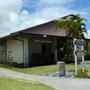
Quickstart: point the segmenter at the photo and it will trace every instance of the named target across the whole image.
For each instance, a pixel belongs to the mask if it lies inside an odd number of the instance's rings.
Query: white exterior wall
[[[28,42],[28,39],[17,38],[19,39],[15,40],[12,40],[8,39],[7,42],[7,60],[8,58],[9,54],[12,59],[13,57],[13,62],[20,63],[24,63],[24,66],[29,66],[29,64],[32,64],[32,54],[35,53],[41,53],[42,51],[42,44],[41,43],[37,43],[35,42],[31,39],[30,38]],[[51,52],[54,53],[55,51],[54,52],[55,48],[54,43],[53,41],[52,46]]]
[[[28,40],[26,39],[19,39],[15,40],[7,40],[7,60],[9,55],[12,59],[13,57],[13,62],[20,63],[24,63],[24,66],[28,66],[29,62],[28,64],[29,61],[28,58],[29,60],[28,55]]]
[[[7,60],[10,55],[10,58],[13,58],[13,62],[19,63],[23,63],[23,49],[22,42],[21,42],[17,40],[7,40]]]

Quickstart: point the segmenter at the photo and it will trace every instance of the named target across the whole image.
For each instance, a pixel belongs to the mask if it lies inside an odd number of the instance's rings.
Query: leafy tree
[[[66,36],[66,41],[63,47],[63,56],[64,54],[63,59],[64,60],[68,63],[73,61],[74,60],[73,53],[74,48],[73,47],[73,39],[75,38],[80,39],[84,39],[84,33],[83,35],[84,31],[86,34],[87,32],[85,21],[87,21],[78,14],[74,15],[73,14],[69,15],[60,19],[56,21],[56,25],[58,29],[59,28],[64,29],[65,33],[67,37]]]

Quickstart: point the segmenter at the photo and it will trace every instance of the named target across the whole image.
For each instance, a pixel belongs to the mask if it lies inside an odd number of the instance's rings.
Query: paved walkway
[[[0,68],[0,75],[4,75],[9,77],[13,77],[19,79],[30,80],[37,81],[41,83],[43,83],[52,87],[56,89],[57,90],[90,90],[90,79],[79,79],[69,78],[65,78],[61,77],[63,78],[56,77],[44,76],[30,75],[17,72],[2,68]]]

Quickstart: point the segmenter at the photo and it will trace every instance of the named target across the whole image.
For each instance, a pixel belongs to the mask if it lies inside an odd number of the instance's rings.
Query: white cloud
[[[39,11],[40,12],[31,13],[33,14],[25,13],[22,12],[19,18],[21,22],[20,30],[21,29],[28,27],[37,25],[51,20],[62,17],[62,16],[72,13],[70,12],[74,13],[73,12],[72,10],[69,10],[63,7],[59,7],[62,9],[59,9],[55,7],[51,7],[49,8],[45,8]],[[26,12],[25,10],[24,12]],[[67,12],[64,12],[65,11]],[[53,13],[54,13],[54,14],[53,15]]]
[[[87,30],[87,33],[84,33],[85,38],[90,39],[90,30]]]
[[[30,27],[32,25],[36,25],[42,23],[55,19],[59,18],[72,13],[74,14],[77,13],[81,13],[83,16],[87,14],[86,12],[81,11],[77,11],[70,9],[66,8],[63,6],[59,6],[59,8],[54,6],[50,7],[45,7],[39,11],[26,16],[29,18],[26,22],[30,22]]]
[[[22,7],[22,0],[5,0],[5,2],[2,0],[0,0],[0,14],[8,14],[10,12],[19,12]]]
[[[23,9],[21,12],[21,10],[23,6],[23,0],[5,0],[5,2],[4,2],[0,0],[0,36],[2,36],[8,34],[8,33],[23,29],[28,27],[43,23],[49,21],[53,19],[59,18],[65,15],[67,15],[73,13],[80,13],[84,16],[88,14],[86,10],[76,11],[72,9],[70,9],[66,7],[65,6],[64,4],[70,3],[74,1],[75,0],[40,0],[39,4],[42,6],[43,5],[45,5],[45,7],[40,7],[41,6],[37,7],[37,8],[36,12],[30,13],[31,12]],[[28,2],[32,1],[33,0],[28,0]],[[58,4],[60,5],[57,5]],[[49,5],[51,6],[48,6]],[[38,9],[39,8],[39,11]]]
[[[15,28],[18,24],[18,14],[20,11],[22,7],[22,0],[4,0],[6,1],[0,0],[0,36],[4,35],[12,31],[14,27]]]

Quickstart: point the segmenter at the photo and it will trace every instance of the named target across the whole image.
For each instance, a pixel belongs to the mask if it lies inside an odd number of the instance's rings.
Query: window
[[[47,49],[46,51],[46,44],[42,44],[42,53],[46,53]]]

